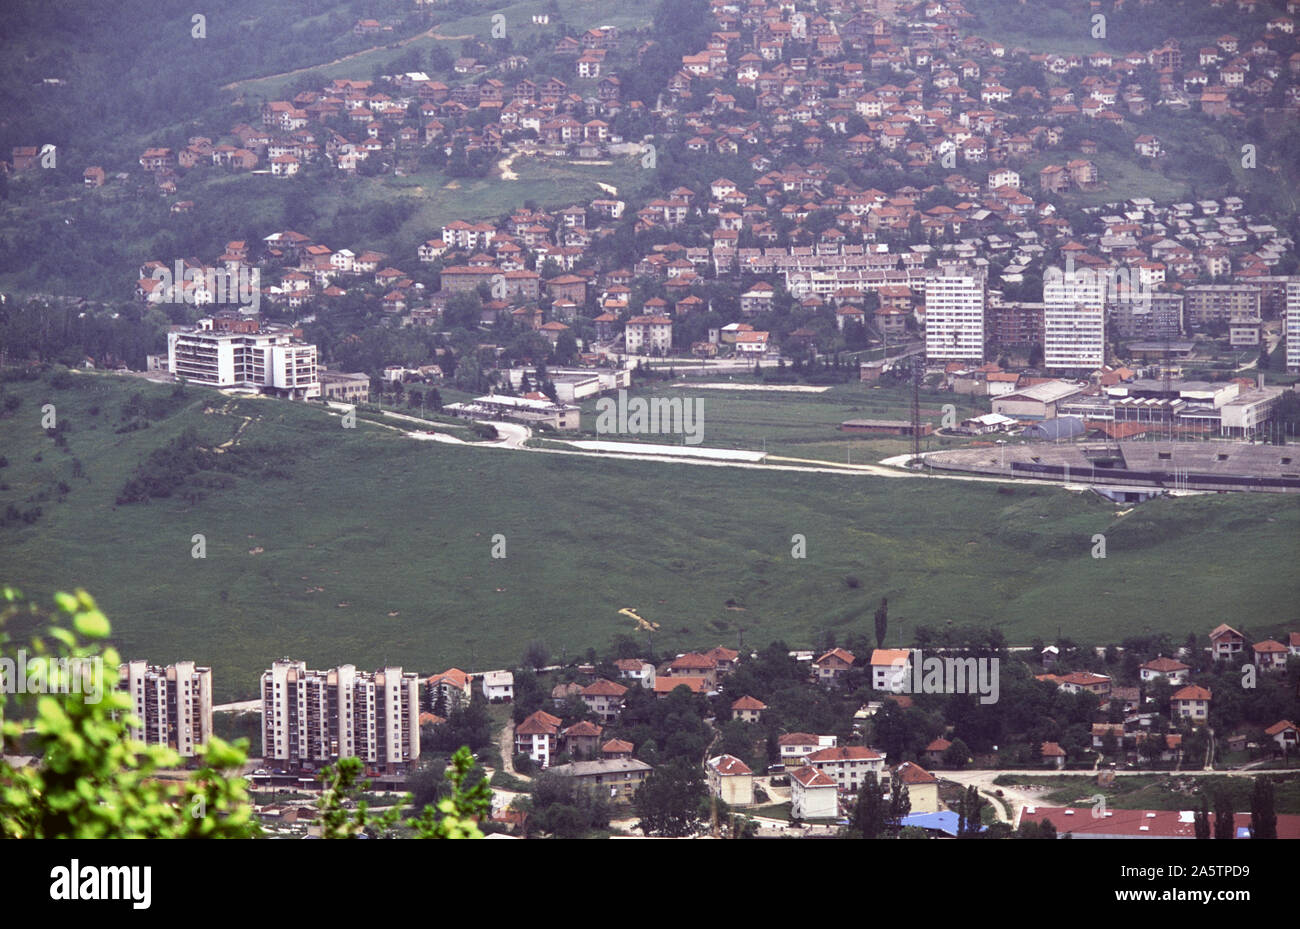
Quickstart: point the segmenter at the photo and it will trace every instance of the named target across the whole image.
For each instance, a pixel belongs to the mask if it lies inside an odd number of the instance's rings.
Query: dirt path
[[[530,781],[531,777],[518,773],[514,767],[513,758],[515,751],[514,724],[509,720],[500,732],[499,745],[503,772],[522,781]]]

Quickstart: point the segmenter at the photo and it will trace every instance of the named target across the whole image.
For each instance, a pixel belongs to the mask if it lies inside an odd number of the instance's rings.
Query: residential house
[[[885,755],[864,745],[821,749],[808,755],[807,763],[833,779],[841,792],[858,793],[868,773],[874,773],[878,781],[888,790],[889,773],[885,765]]]
[[[638,659],[618,659],[614,663],[619,672],[620,679],[631,681],[647,688],[652,688],[656,675],[656,670],[654,664]]]
[[[724,754],[708,760],[706,767],[709,792],[733,807],[754,804],[753,772],[744,762],[732,755]]]
[[[440,708],[444,711],[441,715],[447,716],[453,710],[468,705],[472,697],[471,676],[455,667],[429,678],[427,682],[429,706],[437,712]]]
[[[905,762],[895,770],[893,779],[894,789],[906,786],[911,812],[916,813],[938,812],[939,808],[938,780],[936,776],[911,762]]]
[[[1189,685],[1175,692],[1171,698],[1171,716],[1175,719],[1185,718],[1189,719],[1194,723],[1202,723],[1207,721],[1212,694],[1210,690],[1196,685]]]
[[[650,765],[638,760],[629,758],[614,758],[586,761],[579,761],[557,766],[550,771],[553,775],[571,779],[575,787],[597,794],[607,795],[609,799],[629,801],[653,769]]]
[[[1162,656],[1140,665],[1140,679],[1144,682],[1149,682],[1161,677],[1166,678],[1171,684],[1180,685],[1185,684],[1190,670],[1189,666],[1177,660]]]
[[[603,730],[601,726],[592,722],[583,720],[563,730],[562,735],[562,747],[564,752],[574,759],[591,759],[600,755],[600,740]]]
[[[622,707],[628,688],[624,686],[605,679],[599,679],[581,690],[581,697],[591,711],[608,723],[617,719]]]
[[[544,768],[549,766],[552,760],[558,752],[559,730],[562,720],[542,710],[537,710],[515,727],[515,746],[516,754],[527,754],[533,762]]]
[[[790,772],[791,806],[791,818],[797,820],[835,819],[839,816],[838,795],[838,785],[832,777],[815,767],[805,765]]]
[[[767,708],[765,704],[755,698],[745,695],[733,702],[731,706],[733,720],[740,720],[744,722],[758,722],[763,711]]]
[[[1232,660],[1241,656],[1244,648],[1244,637],[1240,632],[1225,624],[1221,624],[1212,631],[1209,635],[1212,653],[1215,660]]]
[[[482,690],[485,697],[492,702],[507,702],[513,699],[514,677],[512,672],[508,670],[488,671],[482,675]]]
[[[1255,665],[1261,670],[1267,671],[1274,670],[1285,670],[1289,653],[1287,647],[1271,639],[1267,639],[1261,642],[1255,643],[1253,647]]]
[[[1283,753],[1289,756],[1295,753],[1300,744],[1300,728],[1288,720],[1282,720],[1265,729],[1265,734],[1269,736]]]
[[[710,689],[716,687],[718,674],[716,661],[708,656],[697,653],[686,653],[677,657],[667,665],[663,672],[665,677],[679,677],[683,676],[700,677],[706,680]]]
[[[911,661],[911,649],[874,649],[870,661],[872,689],[888,691],[897,688],[901,690],[901,682],[905,681],[909,672]]]
[[[812,669],[815,679],[823,684],[835,684],[844,677],[853,666],[855,657],[852,653],[842,648],[836,648],[824,654],[813,662]]]

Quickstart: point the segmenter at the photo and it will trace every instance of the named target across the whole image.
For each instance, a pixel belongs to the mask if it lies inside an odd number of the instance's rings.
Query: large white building
[[[979,362],[983,360],[985,340],[985,283],[982,277],[971,275],[937,275],[925,279],[925,298],[926,356],[929,361],[968,361]]]
[[[202,754],[212,733],[212,672],[210,668],[196,666],[193,661],[184,661],[165,666],[153,666],[141,659],[120,664],[117,689],[131,698],[133,715],[141,725],[130,727],[131,737],[147,744],[171,748],[186,759]]]
[[[1286,355],[1287,371],[1292,372],[1300,371],[1300,280],[1292,280],[1286,284]]]
[[[1102,366],[1105,360],[1105,307],[1106,285],[1104,276],[1086,272],[1045,277],[1043,291],[1044,313],[1044,366],[1049,369],[1095,369]]]
[[[419,758],[419,678],[413,673],[403,673],[401,667],[386,667],[373,673],[358,672],[354,665],[344,665],[325,671],[307,669],[305,662],[282,659],[262,675],[263,753],[266,761],[285,768],[313,770],[348,756],[363,760],[369,773],[402,774]]]
[[[193,329],[168,333],[168,368],[173,375],[198,384],[221,388],[238,387],[251,388],[293,399],[305,399],[319,396],[321,391],[318,375],[316,346],[298,341],[290,331],[277,329],[257,331],[255,324],[234,329],[214,328],[212,319],[204,319]]]

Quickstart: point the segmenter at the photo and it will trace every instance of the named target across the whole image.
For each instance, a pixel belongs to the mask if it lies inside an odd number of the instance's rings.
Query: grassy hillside
[[[178,398],[171,388],[113,376],[82,373],[3,386],[20,404],[0,419],[0,508],[43,509],[36,522],[0,525],[3,577],[34,597],[80,584],[102,599],[123,653],[159,662],[191,657],[214,666],[219,699],[249,696],[268,661],[287,654],[316,664],[397,662],[426,673],[452,664],[480,668],[515,662],[533,638],[571,654],[637,631],[624,606],[661,625],[653,643],[659,651],[737,641],[809,644],[820,630],[866,631],[879,596],[890,597],[890,641],[907,640],[918,625],[998,624],[1015,643],[1062,632],[1084,642],[1112,642],[1147,628],[1182,636],[1227,621],[1254,632],[1295,626],[1293,569],[1300,551],[1300,501],[1292,497],[1229,495],[1152,502],[1123,517],[1097,497],[1022,486],[1005,495],[993,485],[940,480],[868,478],[619,461],[415,442],[363,423],[352,431],[318,407],[259,399],[233,400],[190,387]],[[117,496],[144,459],[189,428],[204,446],[258,451],[232,472],[202,472],[186,491],[146,503],[116,505]],[[41,404],[54,402],[67,451],[40,429]],[[1108,558],[1089,557],[1095,532],[1107,533]],[[794,533],[807,536],[807,559],[790,558]],[[506,536],[506,559],[491,558],[492,536]],[[206,536],[206,559],[190,557],[196,532]]]

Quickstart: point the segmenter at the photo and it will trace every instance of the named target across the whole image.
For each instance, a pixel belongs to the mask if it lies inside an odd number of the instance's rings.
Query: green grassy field
[[[837,385],[821,393],[788,392],[775,389],[759,391],[692,388],[688,382],[678,386],[658,385],[634,392],[633,397],[703,400],[701,446],[766,451],[770,454],[835,462],[863,464],[912,451],[911,439],[877,438],[839,432],[839,425],[849,419],[882,419],[911,421],[911,393],[907,388],[870,387],[857,383]],[[925,392],[921,399],[921,419],[940,425],[945,403],[954,405],[957,420],[988,412],[988,405],[966,396]],[[680,436],[617,436],[601,436],[613,440],[676,444],[682,441]],[[595,399],[583,402],[582,430],[594,433],[598,413]],[[929,448],[956,447],[961,440],[929,437]],[[713,383],[724,381],[728,375],[704,378]],[[736,378],[753,384],[752,377]]]
[[[639,635],[624,606],[661,625],[653,644],[661,652],[737,641],[761,645],[779,638],[806,647],[821,630],[867,631],[880,596],[890,599],[890,642],[903,642],[919,625],[996,624],[1017,644],[1061,631],[1084,643],[1107,643],[1145,629],[1203,633],[1223,620],[1259,633],[1295,622],[1293,565],[1300,554],[1300,499],[1272,495],[1227,495],[1153,501],[1123,517],[1094,495],[1024,486],[1000,495],[995,485],[914,478],[871,478],[624,461],[415,442],[364,423],[349,431],[320,407],[261,399],[230,400],[192,387],[173,400],[171,388],[122,377],[82,373],[61,391],[46,380],[3,385],[22,405],[0,420],[0,508],[42,506],[38,522],[0,526],[3,578],[35,598],[80,584],[101,599],[123,654],[162,663],[188,657],[213,666],[218,700],[249,697],[268,662],[287,654],[317,665],[398,663],[425,673],[452,665],[480,669],[518,661],[528,641],[542,639],[554,654],[607,648],[617,635]],[[287,478],[234,477],[234,486],[189,503],[181,496],[119,507],[115,497],[143,458],[188,427],[213,446],[236,436],[241,444],[271,446],[287,457]],[[149,428],[118,434],[122,406],[135,390],[160,405]],[[40,428],[40,406],[50,401],[69,428],[65,453]],[[1108,558],[1089,557],[1095,532],[1107,534]],[[791,558],[791,536],[807,538],[807,558]],[[195,533],[206,536],[206,559],[191,558]],[[491,558],[494,534],[506,539],[506,558]]]

